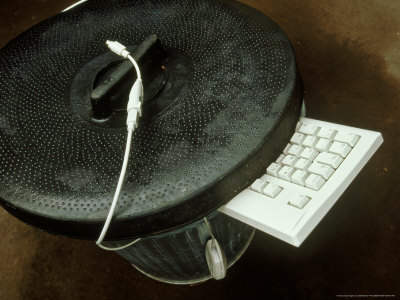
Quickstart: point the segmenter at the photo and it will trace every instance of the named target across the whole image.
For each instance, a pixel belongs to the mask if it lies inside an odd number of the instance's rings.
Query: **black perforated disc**
[[[10,42],[0,53],[0,204],[17,217],[46,231],[75,237],[93,239],[97,238],[110,207],[120,171],[126,139],[126,128],[99,126],[83,117],[76,102],[84,107],[89,101],[85,93],[77,97],[79,88],[90,87],[92,78],[81,73],[91,62],[116,59],[105,47],[106,39],[117,40],[129,46],[137,45],[149,35],[157,34],[166,50],[184,57],[185,76],[170,78],[175,97],[169,105],[155,116],[144,118],[134,135],[128,172],[114,220],[107,235],[107,239],[119,239],[152,234],[192,222],[227,202],[264,172],[266,166],[277,157],[289,139],[299,117],[302,95],[293,52],[289,42],[282,32],[270,19],[253,9],[238,3],[206,0],[128,0],[100,1],[92,0],[39,24]],[[159,97],[170,97],[168,84]],[[77,77],[82,84],[75,85]]]

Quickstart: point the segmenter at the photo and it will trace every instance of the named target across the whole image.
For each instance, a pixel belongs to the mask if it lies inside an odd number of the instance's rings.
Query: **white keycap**
[[[336,169],[340,165],[343,160],[344,159],[339,156],[340,155],[328,153],[326,152],[322,152],[324,153],[321,153],[316,157],[314,161],[317,162],[321,163],[326,164]]]
[[[294,168],[286,166],[284,166],[279,172],[279,178],[290,182],[291,181],[291,177],[295,170]]]
[[[285,155],[284,154],[280,154],[280,155],[276,161],[276,163],[281,164],[281,163],[285,157]]]
[[[303,186],[305,185],[305,181],[308,175],[308,173],[302,170],[296,170],[292,177],[292,182],[299,185]]]
[[[258,179],[256,179],[251,186],[251,189],[257,192],[262,193],[263,189],[266,187],[267,183],[265,181]]]
[[[332,143],[333,142],[328,139],[322,138],[321,137],[315,147],[316,149],[317,150],[321,152],[327,152],[329,149]]]
[[[316,158],[319,153],[319,152],[313,149],[309,148],[305,148],[301,154],[300,157],[312,161]]]
[[[329,152],[340,155],[340,156],[344,158],[348,155],[352,148],[348,145],[345,143],[337,142],[333,142],[332,146],[330,147]]]
[[[294,194],[296,195],[291,195],[291,197],[289,201],[289,205],[293,206],[297,208],[302,209],[310,200],[310,198],[304,195],[298,194]]]
[[[299,132],[302,133],[309,135],[316,135],[319,130],[320,127],[316,126],[318,125],[310,124],[301,124],[303,125],[299,128]]]
[[[318,191],[323,186],[326,181],[320,176],[315,174],[310,174],[307,178],[305,184],[305,186],[311,189]]]
[[[283,154],[287,155],[288,153],[289,148],[290,150],[291,144],[287,144],[287,145],[283,151]]]
[[[299,121],[296,125],[296,128],[295,130],[297,133],[302,125],[301,121],[300,123]]]
[[[318,142],[318,138],[314,136],[308,135],[303,142],[303,146],[306,147],[312,148],[314,149],[317,142]]]
[[[358,142],[359,138],[359,136],[353,133],[351,133],[339,131],[337,135],[335,136],[334,140],[336,141],[345,143],[352,147],[354,147],[357,142]]]
[[[272,163],[267,169],[267,174],[273,176],[278,177],[279,171],[282,167],[282,166],[276,163]]]
[[[272,198],[275,198],[282,190],[282,188],[272,183],[268,183],[266,187],[263,190],[263,194]]]
[[[299,157],[302,152],[305,149],[300,146],[296,145],[292,145],[289,150],[288,153],[289,154],[294,156]]]
[[[317,136],[320,138],[325,138],[330,140],[334,140],[333,139],[337,133],[337,131],[333,129],[324,127],[322,127],[318,133]]]
[[[329,179],[329,177],[333,174],[334,170],[333,168],[327,165],[316,162],[315,162],[308,168],[308,172],[311,173],[322,176],[325,180]]]
[[[302,133],[296,132],[292,137],[290,141],[291,143],[296,144],[301,146],[306,136],[303,134]]]
[[[294,167],[297,169],[304,170],[302,171],[307,171],[307,170],[311,164],[312,162],[306,159],[302,158],[300,158],[296,163]]]
[[[288,155],[283,159],[282,164],[284,165],[292,167],[294,166],[298,159],[294,156],[292,155]]]

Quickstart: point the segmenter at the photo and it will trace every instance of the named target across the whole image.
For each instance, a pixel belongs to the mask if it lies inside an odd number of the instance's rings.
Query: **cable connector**
[[[137,128],[138,122],[138,118],[142,115],[142,111],[141,109],[142,107],[143,89],[142,79],[137,79],[134,84],[132,88],[129,96],[129,100],[127,106],[127,114],[128,112],[127,123],[128,129],[130,128],[134,129]]]
[[[138,126],[138,112],[136,109],[132,109],[128,111],[127,122],[126,122],[128,130],[133,130],[137,128]]]
[[[137,110],[138,110],[139,115],[141,118],[142,114],[142,110],[141,110],[143,99],[143,93],[144,95],[142,81],[141,79],[137,79],[132,87],[131,92],[130,90],[129,100],[127,106],[127,111],[128,111],[133,108]]]
[[[121,57],[127,58],[130,53],[131,52],[127,51],[125,46],[120,43],[116,41],[107,41],[106,43],[110,50],[118,55],[123,56]]]

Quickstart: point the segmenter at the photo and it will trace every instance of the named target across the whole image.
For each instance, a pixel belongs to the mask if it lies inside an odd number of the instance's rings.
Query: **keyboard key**
[[[318,142],[318,138],[314,136],[308,135],[303,142],[303,146],[306,147],[312,148],[314,149],[317,142]]]
[[[280,155],[276,161],[276,163],[281,164],[281,163],[285,157],[285,155],[284,154],[280,154]]]
[[[322,138],[321,137],[315,147],[316,149],[317,150],[321,152],[327,152],[329,149],[332,143],[333,142],[328,139]]]
[[[333,140],[337,132],[336,130],[324,127],[322,127],[318,133],[317,136],[320,138],[324,138],[329,140]]]
[[[324,184],[326,182],[321,176],[313,174],[310,174],[307,178],[305,184],[305,186],[311,189],[318,191]]]
[[[310,200],[310,198],[304,195],[298,194],[294,194],[296,195],[292,195],[289,201],[289,205],[293,206],[300,209],[304,208],[304,207]]]
[[[311,135],[316,135],[320,128],[319,126],[312,124],[301,124],[303,125],[299,128],[299,132],[304,134]]]
[[[297,169],[305,171],[307,171],[307,170],[312,163],[312,162],[306,159],[302,158],[300,159],[296,162],[296,163],[294,167]]]
[[[302,170],[296,170],[292,177],[292,182],[299,185],[303,186],[305,185],[305,181],[308,175],[308,173]]]
[[[267,174],[273,176],[278,177],[279,171],[282,167],[282,166],[276,163],[272,163],[267,169]]]
[[[340,155],[328,153],[326,152],[322,152],[324,153],[321,153],[316,157],[314,161],[328,165],[334,168],[335,170],[340,165],[343,160],[344,159],[339,156]]]
[[[308,172],[311,173],[322,176],[325,180],[329,179],[329,177],[333,174],[334,170],[334,169],[327,165],[316,162],[315,162],[308,168]]]
[[[288,153],[289,154],[294,156],[299,157],[302,152],[305,149],[297,145],[292,145],[289,150]]]
[[[283,151],[283,154],[287,155],[289,150],[291,146],[291,144],[287,144],[287,145]]]
[[[292,167],[294,166],[298,159],[294,156],[290,155],[288,155],[283,159],[282,164],[284,165]]]
[[[351,147],[354,147],[355,145],[358,141],[360,137],[357,135],[353,133],[343,132],[339,131],[339,133],[335,136],[334,140],[340,142],[346,143],[347,144]]]
[[[291,143],[296,144],[301,146],[306,136],[303,134],[302,133],[296,132],[292,137],[290,141]]]
[[[265,181],[258,179],[256,179],[251,186],[251,189],[257,192],[262,193],[263,189],[266,187],[267,183]]]
[[[352,148],[347,144],[345,143],[337,142],[333,142],[332,146],[330,147],[329,152],[332,153],[337,154],[344,158],[348,155]]]
[[[282,190],[282,188],[272,183],[268,183],[266,187],[263,190],[263,194],[272,198],[275,198]]]
[[[305,148],[301,154],[300,157],[312,161],[316,158],[319,153],[319,152],[313,149],[309,148]]]
[[[294,168],[288,166],[284,166],[279,172],[279,178],[290,182],[291,181],[291,177],[295,170]]]

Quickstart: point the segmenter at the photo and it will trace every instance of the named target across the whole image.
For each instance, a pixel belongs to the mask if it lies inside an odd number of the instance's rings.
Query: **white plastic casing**
[[[279,196],[274,199],[252,190],[249,188],[244,190],[219,210],[224,213],[286,242],[298,247],[306,238],[327,213],[356,176],[382,143],[383,139],[381,133],[310,119],[301,117],[300,122],[310,124],[314,124],[321,127],[330,128],[338,131],[354,133],[360,136],[358,142],[341,164],[318,192],[314,190],[268,175],[261,176],[266,181],[282,187],[282,191]],[[291,196],[300,194],[305,195],[311,199],[305,206],[301,209],[288,205]]]

